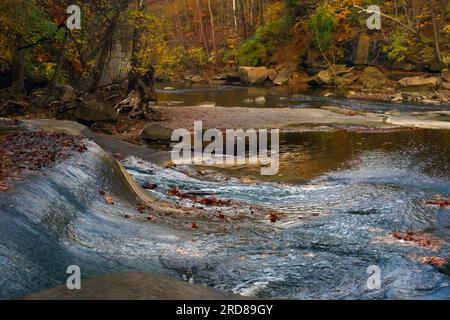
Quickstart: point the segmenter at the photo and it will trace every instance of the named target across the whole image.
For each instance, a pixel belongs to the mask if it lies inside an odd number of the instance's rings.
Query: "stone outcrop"
[[[174,132],[170,129],[166,128],[162,126],[158,123],[153,123],[149,125],[142,131],[141,136],[141,138],[147,141],[154,142],[167,142],[171,141],[172,132]]]
[[[79,121],[85,123],[105,122],[112,121],[116,121],[118,117],[118,113],[110,106],[105,103],[101,100],[94,97],[92,98],[88,98],[77,101],[78,105],[74,113],[74,117]]]
[[[265,67],[240,67],[239,70],[239,77],[242,84],[247,85],[261,85],[268,79],[269,73],[268,69]]]
[[[427,77],[417,76],[415,77],[410,77],[404,78],[398,81],[397,85],[398,89],[408,91],[434,91],[438,89],[439,83],[439,79],[435,77]]]
[[[367,67],[361,74],[358,78],[358,82],[365,88],[370,89],[381,89],[385,87],[388,82],[388,80],[386,76],[380,71],[377,68],[373,67]]]

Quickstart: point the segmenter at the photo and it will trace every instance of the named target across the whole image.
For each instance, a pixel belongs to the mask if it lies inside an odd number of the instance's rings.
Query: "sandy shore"
[[[444,111],[417,113],[407,113],[396,115],[391,115],[363,112],[356,112],[351,110],[332,107],[291,109],[269,108],[247,108],[239,107],[235,108],[219,107],[166,107],[159,106],[154,108],[162,117],[161,126],[172,129],[181,128],[192,129],[195,121],[203,121],[203,128],[231,129],[244,128],[252,128],[257,129],[264,128],[281,129],[287,131],[305,131],[322,130],[327,128],[342,128],[365,127],[369,130],[374,128],[385,129],[391,129],[409,127],[415,127],[435,129],[450,129],[450,122],[439,119],[439,115],[443,114],[450,117],[450,111]]]

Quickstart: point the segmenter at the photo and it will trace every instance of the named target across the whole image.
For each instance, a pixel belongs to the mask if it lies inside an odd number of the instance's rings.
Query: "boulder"
[[[242,84],[247,85],[262,85],[268,77],[269,76],[269,72],[267,68],[265,67],[240,67],[239,70],[239,77]]]
[[[262,96],[255,98],[254,102],[261,105],[265,104],[266,100],[267,99],[263,96]]]
[[[336,85],[336,86],[341,87],[347,87],[351,85],[355,82],[356,78],[354,77],[340,76],[336,76],[334,81]]]
[[[289,69],[283,69],[278,75],[273,82],[276,85],[287,85],[289,82],[290,77],[291,73]]]
[[[61,101],[65,102],[69,102],[77,99],[77,95],[75,89],[72,87],[68,85],[65,85],[60,88],[59,88],[61,96]]]
[[[225,75],[225,81],[228,83],[235,83],[240,82],[240,77],[238,72],[230,72]]]
[[[268,73],[268,77],[270,81],[274,82],[276,78],[277,78],[279,74],[277,70],[273,69],[270,69]]]
[[[388,80],[386,76],[380,71],[377,68],[373,67],[367,67],[361,74],[358,78],[358,82],[366,88],[369,89],[380,89],[384,87],[385,87],[388,82]]]
[[[350,67],[349,69],[346,65],[336,65],[333,67],[334,73],[338,76],[343,75],[349,72]]]
[[[435,77],[429,77],[417,76],[415,77],[410,77],[404,78],[398,81],[398,88],[402,90],[409,91],[436,91],[439,85],[439,79]]]
[[[334,77],[333,73],[329,70],[322,70],[311,80],[308,83],[313,86],[330,86],[334,85]]]
[[[367,65],[368,63],[371,40],[370,36],[364,33],[359,35],[358,40],[356,51],[356,56],[354,62],[354,64],[359,65]]]
[[[448,71],[442,74],[442,78],[443,82],[445,82],[450,83],[450,71]]]
[[[118,113],[113,108],[113,107],[106,104],[102,101],[98,99],[94,98],[92,99],[79,100],[77,108],[75,109],[74,116],[77,120],[84,123],[105,122],[112,122],[116,121],[118,117]]]
[[[147,141],[152,142],[170,142],[172,136],[173,130],[164,127],[158,123],[152,123],[146,127],[142,132],[141,134],[141,138]]]

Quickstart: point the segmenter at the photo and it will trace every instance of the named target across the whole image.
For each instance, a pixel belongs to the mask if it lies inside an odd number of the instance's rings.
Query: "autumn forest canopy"
[[[306,0],[126,0],[77,1],[82,13],[81,30],[68,30],[65,25],[66,9],[73,1],[39,0],[3,0],[0,5],[0,57],[1,87],[7,87],[13,84],[18,91],[23,91],[28,83],[69,84],[80,89],[89,90],[125,77],[131,72],[143,72],[153,66],[157,79],[174,80],[210,71],[239,66],[260,66],[293,63],[303,70],[326,68],[329,63],[371,64],[397,69],[438,72],[448,68],[450,61],[450,25],[448,18],[450,2],[446,0],[398,0],[390,1],[342,0],[338,1]],[[374,4],[380,6],[382,15],[382,30],[368,30],[366,23],[368,16],[362,9]],[[370,37],[371,55],[358,62],[358,44],[365,35]]]

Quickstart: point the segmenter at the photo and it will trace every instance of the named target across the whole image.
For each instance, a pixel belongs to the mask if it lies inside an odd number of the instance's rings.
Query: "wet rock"
[[[277,78],[279,74],[277,70],[273,69],[270,69],[268,73],[268,77],[270,81],[274,82],[276,78]]]
[[[65,102],[69,102],[77,99],[77,95],[75,89],[72,87],[68,85],[65,85],[57,89],[60,91],[61,95],[61,101]]]
[[[171,142],[172,130],[164,127],[158,123],[152,123],[149,125],[143,130],[141,134],[141,138],[147,141],[152,142]]]
[[[396,116],[400,116],[401,114],[401,112],[399,110],[395,109],[391,110],[390,110],[384,113],[387,115]]]
[[[255,98],[254,102],[261,105],[265,104],[266,100],[267,99],[263,96],[262,96]]]
[[[394,95],[389,99],[393,102],[399,102],[403,101],[403,97],[401,93],[398,93]]]
[[[289,82],[289,80],[291,73],[288,69],[283,69],[278,75],[273,82],[276,85],[287,85]]]
[[[90,99],[80,100],[79,99],[77,108],[75,109],[74,116],[78,121],[86,123],[103,122],[112,122],[116,121],[118,117],[118,113],[113,109],[113,107],[106,104],[101,100],[94,98],[88,98]]]
[[[342,75],[343,75],[349,72],[349,68],[345,65],[336,65],[334,66],[333,67],[334,73],[339,76]]]
[[[240,77],[238,72],[231,72],[227,74],[226,73],[225,79],[226,83],[236,83],[240,82]]]
[[[409,77],[399,80],[397,84],[399,89],[403,90],[412,91],[436,91],[439,85],[439,79],[435,77],[428,77],[430,78],[419,76],[415,76],[417,77]]]
[[[291,83],[308,83],[311,79],[306,72],[294,72],[291,77]]]
[[[239,77],[242,84],[247,85],[262,85],[268,78],[269,73],[267,68],[265,67],[240,67],[239,70]]]
[[[348,77],[343,77],[337,76],[335,79],[335,84],[339,87],[347,87],[351,85],[355,82],[356,78]]]
[[[241,183],[246,184],[256,184],[256,182],[257,182],[255,178],[249,176],[245,176],[240,179]]]
[[[450,83],[450,71],[446,71],[448,72],[443,73],[441,77],[444,83]]]
[[[0,104],[0,116],[21,115],[25,114],[26,110],[30,107],[29,103],[25,101],[14,101],[10,100],[12,101],[8,101],[1,103]]]
[[[206,83],[207,81],[203,78],[197,75],[193,76],[189,76],[185,77],[185,80],[190,82],[193,83]]]
[[[329,70],[322,70],[307,84],[310,84],[312,86],[330,86],[334,85],[334,77],[333,73]]]
[[[380,71],[377,68],[373,67],[367,67],[361,74],[358,78],[358,82],[366,88],[369,89],[381,89],[387,85],[388,81],[388,80],[386,76]]]

